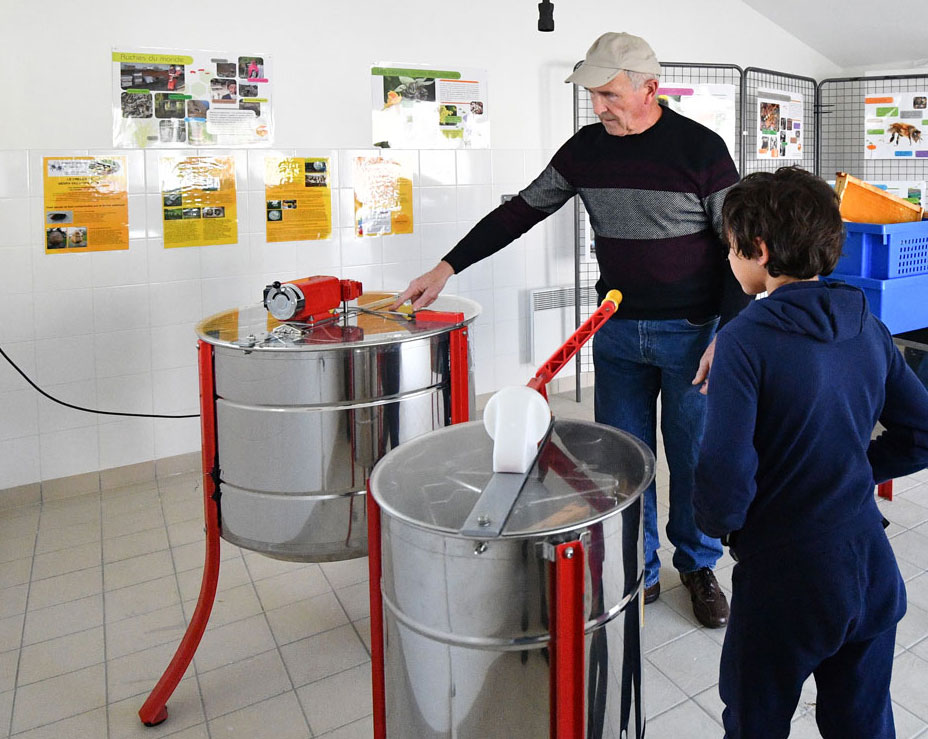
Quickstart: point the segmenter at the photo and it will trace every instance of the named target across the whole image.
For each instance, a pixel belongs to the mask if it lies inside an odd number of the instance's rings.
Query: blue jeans
[[[674,547],[673,564],[680,573],[687,573],[706,567],[713,568],[722,553],[720,541],[704,535],[695,524],[692,505],[695,468],[705,423],[706,398],[691,382],[697,371],[700,358],[715,334],[718,318],[697,326],[684,319],[638,321],[611,319],[594,335],[593,352],[595,379],[595,421],[629,432],[643,441],[656,453],[656,403],[659,393],[662,399],[661,427],[670,476],[670,512],[666,533]],[[653,481],[644,494],[645,587],[658,583],[660,564],[657,552],[660,544],[657,522],[656,485]]]

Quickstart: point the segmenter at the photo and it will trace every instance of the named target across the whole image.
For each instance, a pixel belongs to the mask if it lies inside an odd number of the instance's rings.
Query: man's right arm
[[[554,167],[553,161],[532,183],[515,197],[497,207],[478,222],[442,260],[436,267],[412,281],[391,307],[399,306],[407,300],[412,300],[414,310],[427,306],[435,300],[452,274],[458,273],[467,267],[497,252],[518,238],[539,222],[556,211],[577,192]]]

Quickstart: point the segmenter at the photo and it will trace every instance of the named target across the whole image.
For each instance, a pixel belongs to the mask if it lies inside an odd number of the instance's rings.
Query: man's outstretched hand
[[[455,273],[449,262],[441,261],[430,271],[412,280],[404,292],[400,294],[394,303],[388,309],[395,310],[408,300],[412,301],[412,309],[417,310],[428,306],[437,298],[449,278]]]

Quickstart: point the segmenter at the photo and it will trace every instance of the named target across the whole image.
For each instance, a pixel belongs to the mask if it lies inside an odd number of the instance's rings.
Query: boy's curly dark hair
[[[761,253],[754,239],[761,238],[769,249],[768,273],[773,277],[784,275],[800,279],[808,279],[818,275],[828,275],[833,271],[841,255],[845,237],[844,227],[839,210],[839,202],[834,190],[823,180],[803,169],[791,166],[781,168],[774,172],[759,172],[748,175],[728,192],[723,205],[722,216],[723,229],[736,253],[747,258],[757,257]]]

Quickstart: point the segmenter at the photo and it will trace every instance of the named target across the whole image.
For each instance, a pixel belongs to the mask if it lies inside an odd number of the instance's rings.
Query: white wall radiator
[[[577,327],[575,316],[575,287],[571,285],[529,290],[530,339],[531,363],[537,367],[547,360],[563,343]],[[597,298],[595,290],[591,285],[581,289],[581,321],[586,319],[592,312],[597,304]],[[580,353],[585,357],[582,369],[587,370],[587,363],[591,366],[590,352],[592,343],[588,343]],[[559,376],[575,375],[575,360],[571,360],[568,366],[564,367]]]

